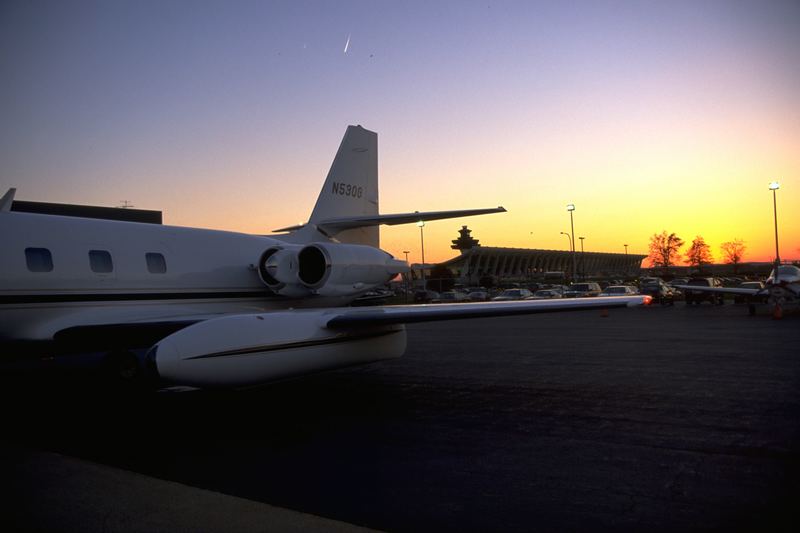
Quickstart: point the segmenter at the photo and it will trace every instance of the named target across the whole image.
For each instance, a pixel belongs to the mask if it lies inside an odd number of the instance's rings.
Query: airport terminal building
[[[471,237],[471,230],[462,225],[459,238],[452,241],[452,248],[461,251],[460,255],[438,265],[449,268],[462,283],[470,285],[478,285],[481,278],[489,276],[497,280],[527,280],[544,278],[546,272],[564,272],[568,277],[573,268],[573,255],[570,251],[537,249],[510,248],[481,246],[478,241]],[[625,278],[639,275],[642,261],[648,256],[637,254],[577,251],[574,256],[577,278]],[[433,265],[425,265],[429,268]]]

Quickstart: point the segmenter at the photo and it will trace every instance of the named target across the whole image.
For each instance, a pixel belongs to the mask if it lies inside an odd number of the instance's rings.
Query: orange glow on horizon
[[[464,180],[452,170],[437,183],[427,189],[424,198],[409,193],[383,171],[381,213],[504,206],[509,212],[458,219],[426,222],[424,229],[426,262],[441,262],[459,254],[450,248],[462,225],[467,225],[482,246],[568,250],[569,241],[561,232],[570,232],[570,222],[566,204],[575,203],[574,216],[576,251],[580,251],[581,235],[586,252],[626,253],[624,244],[628,243],[628,253],[647,255],[650,236],[663,230],[674,232],[684,240],[683,254],[696,235],[701,235],[710,246],[715,262],[724,262],[720,244],[742,238],[746,247],[742,261],[768,262],[774,260],[775,251],[772,194],[768,189],[769,179],[750,177],[760,173],[737,166],[729,170],[720,160],[695,168],[684,162],[672,160],[668,170],[662,159],[662,163],[649,162],[635,169],[614,171],[623,178],[579,179],[577,187],[549,180],[516,180],[498,190],[474,193],[475,187],[460,188],[450,185]],[[266,234],[275,228],[296,223],[309,215],[318,191],[309,184],[300,189],[279,191],[288,198],[302,198],[302,204],[287,202],[262,204],[241,189],[217,202],[213,210],[197,211],[193,206],[203,200],[165,208],[165,223]],[[780,254],[783,261],[800,259],[800,212],[791,208],[800,204],[800,179],[781,179],[781,189],[777,191]],[[381,248],[403,260],[407,249],[410,263],[421,261],[419,228],[414,224],[402,226],[381,226]],[[653,178],[646,180],[634,179],[640,172]],[[694,175],[709,176],[706,180],[689,180]],[[520,175],[522,171],[507,169],[507,174]],[[612,173],[595,168],[597,175]],[[784,175],[792,175],[787,164]],[[581,194],[568,195],[573,188]]]

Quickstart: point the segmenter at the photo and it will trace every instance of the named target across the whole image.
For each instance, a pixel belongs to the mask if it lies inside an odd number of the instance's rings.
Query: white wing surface
[[[625,307],[647,304],[652,298],[641,296],[482,303],[294,310],[220,317],[196,323],[163,338],[147,353],[148,367],[154,376],[169,383],[202,387],[242,387],[352,365],[400,357],[407,347],[404,323]]]
[[[387,306],[370,308],[343,308],[332,310],[330,317],[326,322],[326,327],[335,329],[356,326],[381,325],[502,316],[616,308],[636,306],[650,304],[651,297],[644,295],[623,297],[601,297],[587,298],[468,303],[413,305]]]

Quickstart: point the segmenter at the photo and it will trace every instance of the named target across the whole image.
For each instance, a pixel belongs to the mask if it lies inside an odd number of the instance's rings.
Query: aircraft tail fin
[[[16,188],[10,188],[3,196],[0,200],[0,212],[6,212],[10,211],[13,204],[14,199],[16,191]]]
[[[377,134],[360,126],[348,126],[313,210],[308,223],[273,230],[277,232],[287,232],[289,234],[275,237],[284,241],[298,244],[335,239],[339,243],[366,245],[379,248],[379,225],[404,224],[501,212],[506,210],[501,207],[493,208],[430,212],[420,212],[379,215]]]
[[[322,236],[331,238],[335,235],[325,231],[321,224],[327,220],[378,215],[379,209],[377,133],[368,130],[360,126],[348,126],[308,222],[303,230],[321,234],[317,239],[312,235],[302,235],[308,240],[318,240]],[[360,244],[379,247],[379,231],[377,226],[367,226],[335,232],[336,240],[343,243]]]

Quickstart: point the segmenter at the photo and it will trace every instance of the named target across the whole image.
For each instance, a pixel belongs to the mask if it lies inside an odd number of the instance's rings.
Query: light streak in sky
[[[349,33],[348,35],[345,46],[343,52],[344,53],[346,54],[348,51],[349,46],[350,42],[351,36]]]

